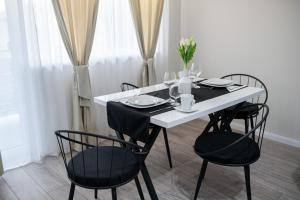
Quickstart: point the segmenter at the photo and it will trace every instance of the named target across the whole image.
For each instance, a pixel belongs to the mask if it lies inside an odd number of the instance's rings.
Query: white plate
[[[201,84],[215,87],[225,87],[229,86],[233,84],[233,81],[231,80],[226,79],[214,78],[210,78],[212,79],[205,80],[201,82]]]
[[[234,83],[231,84],[227,84],[227,85],[213,85],[213,84],[203,84],[203,85],[209,86],[209,87],[219,87],[220,88],[228,87],[234,85]],[[202,84],[202,83],[201,83]]]
[[[198,82],[204,80],[204,78],[196,77],[198,78],[193,79],[193,82]]]
[[[176,106],[178,107],[174,107],[175,110],[186,113],[191,113],[197,111],[197,109],[193,107],[191,109],[187,110],[188,109],[184,109],[180,106]]]
[[[125,105],[130,107],[142,109],[149,108],[157,106],[162,105],[169,102],[169,99],[165,100],[160,98],[157,98],[162,100],[160,101],[159,101],[155,104],[148,105],[144,106],[132,104],[128,102],[128,99],[124,99],[120,100],[121,103]]]
[[[142,106],[148,106],[156,104],[162,101],[163,101],[163,99],[148,95],[138,95],[140,96],[135,96],[128,99],[127,98],[127,102],[133,105]]]

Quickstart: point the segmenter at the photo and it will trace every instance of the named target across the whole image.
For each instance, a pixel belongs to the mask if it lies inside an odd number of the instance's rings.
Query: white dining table
[[[150,118],[151,123],[161,127],[167,128],[171,128],[176,126],[208,115],[224,109],[258,96],[265,93],[264,89],[256,87],[246,87],[236,91],[226,94],[204,101],[196,103],[194,107],[196,111],[191,113],[183,113],[177,110],[173,110],[152,116]],[[145,87],[122,92],[118,92],[106,95],[94,97],[94,102],[99,105],[105,107],[108,101],[119,101],[119,100],[135,96],[161,90],[168,87],[163,83]]]

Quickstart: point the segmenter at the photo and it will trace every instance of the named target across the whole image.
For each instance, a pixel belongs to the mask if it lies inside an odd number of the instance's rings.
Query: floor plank
[[[47,200],[51,200],[51,199],[47,192],[42,189],[30,176],[26,174],[22,168],[12,170],[5,173],[3,176],[5,180],[18,199],[27,200],[42,200],[40,199]]]
[[[11,190],[4,179],[0,177],[0,200],[17,200],[17,198],[13,192]]]
[[[48,192],[52,191],[63,186],[68,184],[68,183],[65,179],[61,177],[56,173],[49,171],[43,164],[39,164],[33,163],[28,165],[23,168],[26,173],[27,174],[44,190]]]
[[[66,186],[63,186],[50,192],[49,194],[53,199],[58,200],[64,200],[68,199],[69,192],[70,186],[68,185],[64,185]],[[75,190],[74,199],[75,200],[87,200],[87,198],[86,198],[80,194],[77,190]]]

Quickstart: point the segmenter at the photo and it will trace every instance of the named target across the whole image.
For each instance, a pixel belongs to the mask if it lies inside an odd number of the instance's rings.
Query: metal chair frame
[[[230,78],[231,80],[235,80],[237,84],[242,84],[244,83],[243,80],[246,79],[245,85],[250,86],[263,88],[265,91],[265,97],[263,101],[260,101],[260,96],[258,97],[256,102],[253,100],[256,98],[252,98],[251,101],[253,103],[261,103],[266,104],[266,103],[268,99],[268,91],[266,85],[258,78],[254,76],[248,74],[238,73],[234,73],[236,74],[231,74],[221,77],[221,79],[226,79]],[[253,82],[253,85],[251,85],[251,82]],[[237,77],[239,79],[234,79]]]
[[[138,89],[139,87],[135,85],[130,83],[125,82],[121,84],[121,91],[125,91],[134,89]]]
[[[112,193],[112,199],[116,200],[117,198],[116,188],[125,184],[126,184],[134,179],[136,184],[139,195],[142,200],[144,199],[144,197],[140,183],[137,175],[126,181],[119,184],[101,187],[93,187],[80,184],[70,177],[70,172],[68,168],[68,163],[73,161],[74,155],[72,147],[76,144],[80,146],[81,151],[83,155],[83,166],[85,166],[84,154],[85,150],[92,148],[96,148],[101,147],[99,141],[103,140],[112,143],[112,149],[116,147],[123,147],[127,150],[131,151],[138,156],[139,163],[140,167],[139,167],[145,181],[151,197],[156,195],[153,185],[144,161],[149,152],[147,148],[119,139],[96,134],[92,133],[78,131],[64,130],[59,130],[55,132],[61,153],[64,163],[66,169],[68,173],[68,177],[71,182],[71,184],[69,196],[69,200],[72,200],[74,196],[75,186],[77,185],[84,188],[91,189],[95,189],[95,199],[98,195],[98,189],[111,189]],[[95,144],[91,144],[85,141],[88,139],[94,139]],[[98,161],[99,158],[98,153],[98,149],[97,152],[97,175],[99,170]],[[70,158],[68,160],[66,150],[70,154]],[[72,163],[73,169],[74,173],[74,163]],[[112,163],[110,169],[110,174],[112,169]],[[118,143],[121,146],[117,146]],[[158,199],[154,198],[152,199]]]
[[[203,162],[198,180],[194,197],[194,200],[196,200],[198,195],[203,178],[204,178],[208,162],[220,165],[227,166],[240,167],[240,166],[244,167],[245,176],[247,192],[247,196],[248,200],[251,200],[250,174],[250,164],[256,162],[259,158],[248,163],[238,164],[225,164],[207,160],[205,157],[206,156],[212,155],[229,149],[247,138],[250,138],[255,141],[258,145],[260,153],[263,140],[266,123],[269,112],[269,107],[265,104],[260,103],[258,104],[249,105],[245,106],[239,105],[230,116],[226,116],[222,111],[214,115],[216,116],[211,116],[211,121],[206,128],[202,134],[219,134],[215,132],[218,131],[222,132],[231,131],[231,130],[227,129],[230,123],[233,119],[239,110],[245,108],[253,106],[259,106],[259,114],[251,113],[251,114],[255,115],[254,127],[250,131],[246,132],[244,136],[224,147],[215,150],[210,152],[202,153],[195,151],[195,153],[204,159]],[[209,132],[210,128],[214,128],[213,133]],[[257,137],[249,137],[252,135],[257,135]],[[220,127],[217,130],[216,127]],[[260,117],[260,120],[257,118]]]
[[[268,99],[268,91],[266,86],[261,80],[254,76],[248,74],[236,73],[235,74],[231,74],[221,77],[223,79],[228,79],[235,80],[236,83],[245,85],[250,86],[263,88],[265,91],[265,98],[261,100],[261,96],[256,97],[258,98],[253,98],[251,99],[251,103],[261,103],[266,104],[266,103]],[[249,125],[253,129],[254,122],[253,121],[253,116],[248,116],[242,120],[244,120],[245,127],[245,131],[248,132],[249,130]],[[249,123],[250,121],[250,124]]]

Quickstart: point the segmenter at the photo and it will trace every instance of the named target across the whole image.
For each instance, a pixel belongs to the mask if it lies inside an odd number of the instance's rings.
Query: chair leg
[[[71,184],[69,195],[69,200],[73,200],[75,189],[75,185],[76,184],[72,183]]]
[[[254,127],[254,122],[252,116],[250,119],[251,129],[255,128]],[[254,133],[253,131],[252,138],[255,142],[255,132]]]
[[[249,123],[248,118],[246,118],[244,119],[245,123],[245,133],[248,133],[249,129]]]
[[[204,131],[204,133],[209,131],[211,127],[213,127],[213,131],[215,132],[219,132],[219,129],[218,124],[212,122],[216,121],[219,116],[217,115],[219,114],[209,114],[210,122],[204,130],[203,133]]]
[[[150,177],[147,169],[145,163],[142,163],[141,168],[141,172],[142,174],[147,187],[149,194],[151,198],[151,200],[158,200],[158,196],[157,195],[154,187]]]
[[[194,200],[196,200],[199,192],[202,181],[205,175],[206,170],[208,162],[207,160],[203,160],[203,164],[202,165],[200,174],[198,180],[195,193],[194,198]]]
[[[117,131],[115,131],[116,134],[118,139],[123,140],[125,140],[124,136],[122,135],[124,134],[122,134]],[[123,147],[126,146],[122,143],[119,144]]]
[[[112,194],[112,200],[117,200],[117,197],[116,188],[112,188],[111,190]]]
[[[163,128],[163,132],[165,144],[168,158],[170,168],[172,168],[172,162],[170,150],[169,145],[168,139],[167,132],[166,128]]]
[[[141,200],[144,200],[144,197],[142,189],[138,178],[137,176],[135,179],[135,181],[139,195]]]
[[[246,166],[244,166],[245,177],[246,183],[247,195],[247,199],[250,200],[251,200],[251,193],[250,178],[250,166],[248,165]]]
[[[98,195],[98,190],[96,188],[94,191],[94,198],[97,199]]]

